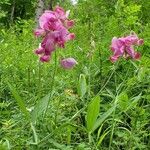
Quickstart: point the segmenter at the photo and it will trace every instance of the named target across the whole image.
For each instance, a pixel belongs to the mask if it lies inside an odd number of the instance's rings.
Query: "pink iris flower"
[[[129,58],[136,59],[140,59],[141,56],[139,52],[137,52],[134,50],[134,46],[139,46],[143,44],[144,43],[143,39],[139,39],[137,35],[134,33],[132,33],[128,36],[119,38],[115,37],[113,37],[111,45],[111,47],[110,47],[113,53],[113,56],[110,57],[110,59],[112,62],[116,62],[119,58],[119,57],[124,56],[126,58],[131,57]]]
[[[71,28],[74,26],[74,21],[68,19],[70,11],[66,11],[62,8],[58,6],[57,5],[53,12],[48,10],[47,10],[41,15],[39,19],[39,23],[40,27],[34,31],[34,35],[37,37],[41,37],[43,38],[41,43],[38,49],[35,50],[35,53],[40,56],[40,61],[45,62],[46,62],[50,61],[51,55],[56,49],[57,47],[64,48],[67,41],[72,40],[75,38],[75,34],[74,33],[70,33],[69,30]]]

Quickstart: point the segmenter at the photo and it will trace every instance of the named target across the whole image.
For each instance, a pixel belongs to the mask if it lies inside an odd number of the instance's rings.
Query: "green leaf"
[[[39,116],[46,110],[48,103],[48,102],[50,98],[50,94],[47,94],[45,97],[38,101],[34,108],[33,112],[32,113],[32,122],[34,123]]]
[[[123,92],[117,96],[117,100],[119,104],[119,106],[121,110],[121,111],[125,111],[127,108],[129,104],[129,101],[128,96],[126,92]]]
[[[48,142],[54,146],[56,148],[58,148],[56,150],[60,149],[58,150],[74,150],[69,146],[64,145],[66,144],[61,144],[56,141],[52,139],[48,139]]]
[[[30,115],[26,108],[25,103],[21,97],[18,93],[16,89],[8,82],[7,83],[8,85],[12,94],[17,102],[18,106],[20,107],[20,109],[25,116],[28,120],[30,119]]]
[[[141,92],[139,95],[132,98],[131,101],[132,101],[128,106],[126,110],[130,109],[136,106],[137,102],[141,99],[141,94],[142,96]]]
[[[141,69],[140,67],[137,78],[139,82],[145,81],[144,80],[147,75],[148,69],[146,67],[142,67]]]
[[[11,148],[10,147],[10,143],[7,139],[3,139],[6,141],[4,142],[3,143],[1,139],[0,144],[0,150],[10,150]]]
[[[81,99],[85,94],[87,90],[87,88],[86,79],[84,74],[80,74],[79,81],[78,90],[78,94],[80,95]]]
[[[101,97],[97,96],[95,97],[94,97],[88,105],[87,112],[87,129],[89,133],[92,129],[94,125],[99,114],[100,106],[100,98]]]
[[[103,133],[100,137],[98,141],[97,146],[99,146],[102,142],[105,137],[110,131],[111,130],[108,131]]]
[[[35,127],[31,122],[30,126],[31,124],[31,128],[33,133],[34,142],[36,142],[33,144],[37,145],[38,143],[38,138]]]
[[[113,106],[106,112],[100,117],[98,118],[93,127],[91,131],[92,132],[94,132],[102,123],[106,118],[110,116],[115,109],[116,107],[116,105]]]

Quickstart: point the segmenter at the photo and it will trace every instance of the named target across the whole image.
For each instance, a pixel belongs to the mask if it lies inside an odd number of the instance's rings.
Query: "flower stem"
[[[101,88],[97,94],[98,95],[104,90],[107,85],[114,74],[119,63],[119,62],[118,60],[117,64],[114,65],[113,67],[114,67],[106,82],[105,83]]]
[[[55,79],[57,67],[57,55],[55,50],[55,56],[54,60],[55,58],[54,66],[54,70],[52,78],[51,87],[48,101],[45,111],[43,115],[43,119],[44,119],[47,113],[49,104],[50,102],[50,100],[53,94],[53,91],[55,83]]]
[[[116,123],[115,118],[115,111],[114,109],[113,115],[112,126],[110,138],[109,145],[109,150],[111,150],[111,146],[113,138],[114,131]]]

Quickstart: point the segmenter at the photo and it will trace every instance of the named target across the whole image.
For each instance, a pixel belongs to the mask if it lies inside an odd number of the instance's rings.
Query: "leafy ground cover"
[[[75,40],[66,43],[65,49],[58,48],[53,55],[49,63],[44,63],[40,62],[34,52],[41,40],[34,37],[33,32],[35,24],[34,19],[26,20],[18,20],[13,26],[8,29],[1,27],[0,38],[0,56],[1,60],[0,69],[0,100],[0,108],[1,112],[0,119],[0,149],[29,150],[39,149],[48,150],[118,150],[122,149],[129,150],[150,150],[150,58],[149,50],[150,46],[150,24],[146,19],[147,15],[144,11],[148,6],[144,4],[131,1],[127,4],[122,0],[114,1],[110,3],[100,1],[90,2],[92,1],[80,2],[76,7],[64,5],[65,8],[71,10],[71,18],[75,19],[75,26],[70,30],[76,34]],[[142,54],[140,59],[136,60],[121,58],[113,64],[109,59],[112,54],[110,49],[111,41],[114,36],[120,37],[129,35],[131,31],[136,32],[140,38],[144,39],[144,45],[134,48]],[[60,59],[65,56],[69,57],[73,56],[77,60],[78,64],[71,70],[66,70],[59,65]]]

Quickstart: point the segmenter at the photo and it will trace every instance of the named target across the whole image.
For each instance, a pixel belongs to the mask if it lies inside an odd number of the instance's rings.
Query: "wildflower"
[[[120,57],[122,56],[126,58],[131,57],[129,58],[136,59],[140,59],[140,55],[141,56],[139,52],[137,52],[134,50],[134,46],[139,46],[143,44],[144,43],[143,39],[139,39],[137,35],[134,33],[132,33],[128,36],[119,38],[115,37],[113,37],[111,45],[111,49],[113,53],[113,56],[110,57],[110,59],[112,62],[116,62],[119,58]]]
[[[76,60],[73,58],[65,58],[67,59],[62,59],[61,62],[61,66],[65,69],[71,69],[77,64],[78,64]]]
[[[75,34],[69,32],[69,29],[73,27],[74,23],[74,21],[68,19],[70,11],[66,11],[62,8],[58,6],[57,5],[53,12],[48,10],[47,10],[41,15],[39,19],[39,23],[40,27],[34,31],[34,35],[37,37],[42,37],[42,41],[38,49],[35,50],[35,53],[40,56],[40,61],[45,62],[51,61],[50,60],[51,56],[53,51],[55,51],[57,47],[64,48],[67,41],[72,40],[75,38]]]

